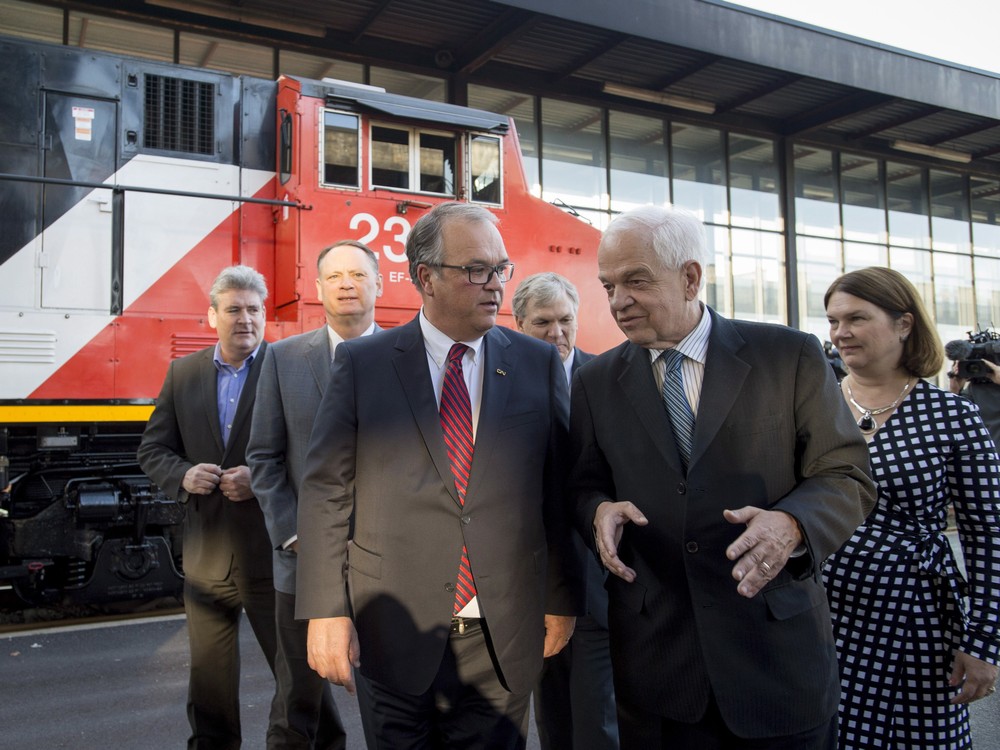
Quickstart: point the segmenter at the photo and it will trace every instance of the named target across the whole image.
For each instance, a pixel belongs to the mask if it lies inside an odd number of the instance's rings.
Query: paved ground
[[[0,636],[0,747],[4,750],[105,750],[110,747],[132,750],[184,748],[188,734],[185,702],[189,656],[183,615],[109,625],[75,626]],[[246,622],[240,630],[244,658],[241,688],[244,746],[245,750],[262,750],[273,681]],[[356,701],[340,688],[333,689],[349,734],[348,750],[365,749]],[[528,749],[538,750],[537,738],[532,730]]]
[[[184,709],[189,655],[183,615],[111,624],[74,626],[0,636],[0,749],[5,750],[104,750],[109,747],[136,750],[151,748],[183,748],[189,731]],[[272,685],[271,676],[246,624],[241,630],[244,665],[242,683],[244,746],[247,750],[262,749]],[[1000,694],[972,705],[975,750],[1000,750]],[[364,750],[356,701],[339,688],[334,689],[349,735],[349,750]],[[537,750],[538,743],[533,726],[528,749]]]

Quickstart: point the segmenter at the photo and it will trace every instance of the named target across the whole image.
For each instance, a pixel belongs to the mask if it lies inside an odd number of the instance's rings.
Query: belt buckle
[[[453,616],[451,622],[451,631],[459,634],[460,635],[464,635],[469,624],[470,625],[477,621],[476,618],[468,618]]]

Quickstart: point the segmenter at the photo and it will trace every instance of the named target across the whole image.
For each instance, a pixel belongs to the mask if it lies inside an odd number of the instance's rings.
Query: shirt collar
[[[260,348],[260,342],[255,348],[241,364],[239,367],[235,367],[225,362],[222,358],[221,347],[221,343],[217,342],[215,346],[213,357],[213,361],[217,370],[228,369],[234,371],[239,371],[252,364]]]
[[[447,359],[448,354],[455,341],[449,336],[438,329],[426,318],[422,307],[419,317],[419,323],[428,354],[438,367],[443,367]],[[473,362],[478,362],[479,355],[483,344],[484,336],[471,340],[465,340],[460,342],[472,348]]]
[[[687,357],[699,363],[704,366],[707,356],[708,343],[712,327],[712,319],[705,304],[701,304],[701,317],[696,327],[676,345],[675,349]],[[648,349],[651,362],[655,362],[665,349]]]
[[[331,359],[337,347],[344,340],[336,330],[331,326],[328,323],[326,327],[330,345]],[[375,332],[375,323],[373,319],[371,325],[358,337],[362,337],[370,335]]]

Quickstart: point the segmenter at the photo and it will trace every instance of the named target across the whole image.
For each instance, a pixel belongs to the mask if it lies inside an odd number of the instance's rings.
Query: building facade
[[[282,74],[353,81],[433,100],[464,104],[513,116],[533,192],[602,229],[616,213],[637,205],[672,203],[692,210],[705,221],[716,262],[707,272],[706,300],[726,316],[786,323],[828,338],[822,294],[837,274],[861,267],[884,264],[906,273],[922,293],[945,341],[965,337],[968,331],[1000,325],[1000,160],[1000,77],[806,28],[716,2],[677,0],[667,11],[651,0],[604,3],[523,2],[405,3],[414,17],[407,22],[400,3],[303,3],[295,17],[274,11],[281,3],[166,0],[61,3],[0,0],[0,33],[266,77]],[[638,31],[649,18],[667,19],[652,32]],[[608,17],[621,5],[622,19]]]

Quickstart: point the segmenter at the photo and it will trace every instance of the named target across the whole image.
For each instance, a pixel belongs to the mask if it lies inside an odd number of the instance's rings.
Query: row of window
[[[630,112],[617,111],[471,84],[467,91],[468,105],[514,117],[530,186],[538,197],[565,205],[601,229],[618,212],[646,203],[672,203],[691,209],[705,220],[717,263],[707,273],[707,301],[729,316],[795,323],[823,337],[827,334],[821,299],[830,281],[845,270],[879,264],[900,269],[919,286],[946,340],[962,337],[968,329],[1000,323],[1000,181],[797,143],[790,150],[791,185],[783,185],[776,140]],[[0,0],[0,24],[11,33],[62,42],[65,16],[69,42],[164,60],[201,66],[271,78],[278,72],[318,79],[329,77],[381,86],[390,91],[445,102],[446,80],[381,68],[169,30],[11,0]],[[371,179],[375,185],[445,194],[455,189],[455,143],[450,135],[377,125],[372,130]],[[359,137],[351,116],[331,111],[324,126],[323,178],[329,185],[352,186],[360,180]],[[476,174],[469,179],[487,203],[499,169],[496,143],[472,143],[469,160]],[[797,295],[788,308],[788,291],[793,272]],[[786,205],[794,212],[794,221],[787,225]]]

